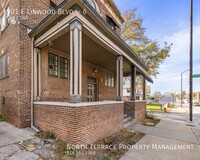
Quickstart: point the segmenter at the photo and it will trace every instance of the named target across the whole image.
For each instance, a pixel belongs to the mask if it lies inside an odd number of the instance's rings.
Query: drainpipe
[[[33,106],[34,100],[34,38],[32,38],[31,51],[31,128],[37,132],[41,131],[35,127],[34,124],[34,104]]]

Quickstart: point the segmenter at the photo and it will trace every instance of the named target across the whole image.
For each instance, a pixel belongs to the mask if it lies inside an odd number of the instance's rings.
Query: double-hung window
[[[49,63],[48,65],[49,75],[52,76],[68,79],[69,77],[69,63],[68,59],[54,54],[53,53],[49,53],[49,58],[48,58]]]
[[[2,14],[0,18],[0,32],[3,32],[8,25],[9,21],[10,14],[10,10],[8,6],[7,8],[4,9]]]
[[[58,74],[58,56],[54,54],[50,53],[49,54],[49,75],[54,76],[56,76],[57,78]]]
[[[109,74],[105,74],[105,86],[110,87],[114,87],[115,85],[115,80],[114,76]]]
[[[0,58],[0,78],[5,78],[9,76],[8,70],[9,64],[9,58],[8,54],[6,54]]]
[[[61,57],[60,58],[60,76],[61,78],[65,78],[68,79],[68,59]]]

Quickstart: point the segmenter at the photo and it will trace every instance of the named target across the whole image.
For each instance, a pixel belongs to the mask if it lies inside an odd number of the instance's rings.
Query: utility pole
[[[185,71],[181,73],[181,106],[182,108],[183,100],[183,92],[182,94],[183,90],[183,74],[188,71],[190,70],[185,70]]]
[[[189,103],[190,101],[189,108],[189,121],[192,122],[193,120],[193,76],[192,78],[193,74],[193,0],[190,0],[190,60],[189,58],[190,62],[190,73],[189,80],[190,78],[189,89]]]

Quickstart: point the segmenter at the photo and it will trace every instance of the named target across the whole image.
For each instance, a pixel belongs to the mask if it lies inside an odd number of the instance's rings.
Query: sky
[[[170,57],[166,59],[164,63],[160,65],[159,71],[160,73],[157,78],[153,78],[154,84],[150,84],[151,88],[151,93],[158,91],[162,93],[171,92],[180,93],[180,89],[181,75],[182,72],[189,69],[189,42],[190,20],[190,0],[122,0],[114,0],[121,12],[132,9],[137,8],[136,14],[142,16],[144,19],[143,25],[146,29],[146,34],[150,39],[157,40],[161,47],[164,42],[173,43],[173,45],[170,53]],[[200,0],[193,0],[194,7],[193,8],[193,20],[194,32],[193,56],[193,60],[194,74],[199,73],[200,75]],[[185,72],[183,75],[183,90],[188,92],[189,88],[189,72]],[[196,78],[198,79],[193,79],[193,91],[200,91],[200,78]]]

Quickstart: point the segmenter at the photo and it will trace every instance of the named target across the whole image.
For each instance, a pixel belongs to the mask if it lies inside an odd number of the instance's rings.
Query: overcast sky
[[[169,92],[180,92],[180,80],[181,82],[180,74],[185,70],[189,69],[189,29],[190,7],[190,0],[122,0],[114,0],[121,11],[137,8],[137,13],[144,17],[144,21],[143,26],[146,27],[146,33],[149,38],[158,40],[161,46],[165,41],[169,43],[173,43],[173,46],[170,55],[160,67],[159,71],[160,73],[157,77],[157,79],[154,78],[154,84],[150,86],[153,94],[156,91],[161,91],[162,93]],[[200,73],[200,0],[193,0],[194,4],[194,73]],[[189,81],[188,77],[190,72],[186,72],[183,77],[183,90],[188,91],[189,87]],[[198,79],[194,79],[194,91],[200,91],[200,78]]]

